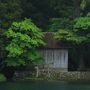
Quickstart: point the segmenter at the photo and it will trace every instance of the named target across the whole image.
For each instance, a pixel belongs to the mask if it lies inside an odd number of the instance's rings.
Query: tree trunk
[[[79,55],[78,53],[79,57],[79,61],[78,70],[80,71],[84,71],[85,70],[85,66],[84,57],[84,47],[83,46],[78,48],[78,51]],[[81,48],[81,49],[80,50],[80,48]]]
[[[75,12],[74,10],[74,15],[75,17],[79,17],[80,15],[80,4],[81,0],[73,0],[74,4]]]
[[[84,71],[85,70],[85,66],[83,56],[82,54],[79,59],[79,63],[78,70],[80,71]]]

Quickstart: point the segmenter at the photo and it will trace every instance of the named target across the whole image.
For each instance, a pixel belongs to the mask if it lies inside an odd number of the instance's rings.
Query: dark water
[[[90,82],[71,82],[57,81],[52,82],[50,81],[40,81],[42,82],[38,81],[36,82],[12,82],[0,83],[0,90],[90,90]]]

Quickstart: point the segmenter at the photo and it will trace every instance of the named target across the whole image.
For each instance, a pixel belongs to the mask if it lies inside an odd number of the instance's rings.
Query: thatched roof
[[[46,43],[45,47],[43,48],[54,48],[52,49],[57,48],[57,49],[60,48],[68,48],[64,46],[59,44],[59,43],[54,37],[54,32],[44,32],[44,40]]]

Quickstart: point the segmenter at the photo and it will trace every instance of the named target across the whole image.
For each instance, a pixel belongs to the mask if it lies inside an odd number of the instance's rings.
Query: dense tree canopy
[[[20,1],[16,0],[12,0],[6,1],[8,0],[2,0],[0,3],[0,21],[1,25],[0,23],[0,28],[8,28],[8,27],[12,22],[12,21],[16,20],[20,20],[22,12],[22,9],[20,5]]]
[[[55,37],[56,35],[56,39],[58,39],[60,41],[66,41],[73,44],[71,45],[75,45],[71,47],[77,47],[78,49],[77,53],[80,53],[78,55],[81,57],[78,59],[81,59],[80,64],[81,65],[81,60],[82,62],[84,58],[83,58],[85,53],[85,49],[87,45],[87,43],[90,43],[90,13],[88,13],[87,16],[83,17],[80,17],[75,20],[75,25],[73,27],[75,28],[72,30],[60,30],[57,32],[56,33]],[[80,68],[84,67],[82,66],[80,66]]]
[[[44,45],[44,43],[42,39],[43,39],[43,35],[39,28],[36,26],[34,24],[31,20],[27,19],[23,20],[25,21],[19,22],[13,22],[11,26],[7,31],[6,33],[5,33],[9,41],[9,43],[7,45],[6,49],[8,52],[7,51],[8,55],[7,58],[5,62],[7,63],[7,66],[15,66],[28,64],[30,61],[33,62],[35,62],[35,60],[39,60],[40,59],[39,52],[36,52],[35,49],[36,48],[42,45]]]
[[[5,61],[6,62],[8,66],[15,66],[23,64],[23,66],[26,62],[24,58],[28,58],[26,59],[31,62],[33,60],[37,59],[38,56],[36,51],[36,47],[39,47],[39,45],[43,45],[42,35],[42,31],[56,32],[56,36],[55,37],[59,40],[65,41],[69,41],[74,43],[74,45],[79,46],[85,45],[86,41],[88,44],[90,40],[90,30],[89,32],[90,26],[90,0],[0,0],[0,45],[0,67],[1,67],[3,63],[1,62]],[[31,50],[29,54],[28,49],[30,49]],[[9,39],[9,42],[6,42],[7,39]],[[25,20],[24,19],[24,18],[29,18]],[[16,59],[18,59],[17,63],[16,60]],[[39,29],[40,27],[41,29],[40,31]],[[89,49],[90,47],[88,47],[88,51]],[[34,56],[35,54],[37,57]],[[30,57],[27,56],[29,55]],[[32,18],[32,22],[31,20]]]

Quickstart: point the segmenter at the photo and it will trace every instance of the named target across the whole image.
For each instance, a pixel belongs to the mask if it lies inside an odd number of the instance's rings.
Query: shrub
[[[0,74],[0,82],[5,81],[6,81],[6,77],[2,74]]]

